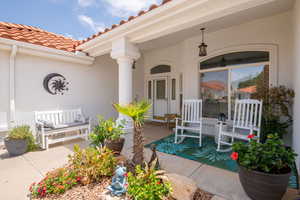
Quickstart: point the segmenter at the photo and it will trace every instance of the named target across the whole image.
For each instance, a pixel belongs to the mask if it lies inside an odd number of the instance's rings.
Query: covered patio
[[[224,114],[227,119],[232,119],[235,99],[249,99],[261,87],[252,82],[258,78],[263,78],[263,86],[267,87],[283,85],[289,88],[293,88],[294,82],[292,78],[293,62],[293,27],[295,7],[295,1],[291,0],[282,1],[278,0],[262,1],[192,1],[188,3],[181,1],[175,1],[160,7],[152,7],[148,13],[141,12],[138,16],[130,18],[132,23],[122,23],[118,26],[114,26],[106,32],[93,36],[76,48],[94,57],[104,58],[115,64],[118,69],[118,101],[122,104],[126,104],[136,100],[146,99],[152,103],[151,120],[155,122],[165,121],[166,117],[180,115],[183,99],[202,99],[203,103],[204,132],[209,135],[216,135],[215,128],[220,114]],[[292,134],[291,130],[284,138],[287,145],[298,146],[296,141],[292,139]],[[208,45],[206,54],[199,57],[199,46],[203,42]],[[200,28],[205,28],[204,36],[201,35]],[[153,19],[158,12],[160,17]]]

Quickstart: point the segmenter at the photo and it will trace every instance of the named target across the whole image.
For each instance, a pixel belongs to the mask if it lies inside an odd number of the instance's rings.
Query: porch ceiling
[[[78,49],[88,53],[92,56],[99,56],[110,52],[112,47],[112,42],[121,37],[126,37],[131,42],[138,45],[141,50],[145,50],[158,47],[172,44],[189,37],[199,34],[199,28],[203,26],[207,27],[209,33],[223,28],[232,26],[263,17],[274,15],[274,14],[286,11],[292,8],[294,0],[233,0],[229,1],[219,0],[174,0],[174,1],[154,10],[127,23],[105,34],[79,46]]]
[[[277,0],[270,3],[249,9],[245,10],[220,18],[201,24],[179,31],[148,41],[138,44],[139,49],[144,50],[149,50],[157,48],[161,48],[177,44],[177,43],[182,41],[189,37],[200,36],[200,27],[206,27],[206,33],[210,33],[226,28],[245,23],[258,19],[274,15],[285,12],[293,8],[294,0]]]

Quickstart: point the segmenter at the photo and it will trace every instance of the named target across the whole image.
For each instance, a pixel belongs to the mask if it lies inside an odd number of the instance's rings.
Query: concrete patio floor
[[[28,189],[31,183],[39,181],[50,170],[63,166],[67,161],[67,156],[73,152],[73,145],[76,143],[85,148],[89,144],[82,140],[78,140],[67,143],[60,144],[50,147],[50,149],[46,151],[40,151],[27,153],[21,156],[13,157],[9,157],[5,149],[0,149],[0,200],[22,200],[27,199]],[[219,200],[223,199],[230,200],[247,200],[249,199],[244,192],[238,178],[237,174],[194,161],[171,155],[159,152],[158,151],[159,160],[162,167],[169,172],[176,173],[187,176],[195,180],[200,188],[217,195],[213,200]],[[146,125],[144,130],[145,144],[149,143],[171,134],[171,131],[164,127],[155,125]],[[122,153],[126,156],[130,158],[132,154],[132,141],[127,139]],[[284,200],[291,200],[296,192],[296,191],[290,189],[284,198]],[[149,159],[151,155],[151,151],[147,148],[145,150],[145,155],[146,159]],[[127,138],[133,136],[129,134],[125,137]]]

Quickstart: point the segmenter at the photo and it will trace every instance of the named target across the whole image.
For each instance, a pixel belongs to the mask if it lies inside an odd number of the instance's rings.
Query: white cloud
[[[130,15],[131,15],[135,14],[141,10],[149,8],[150,5],[159,3],[162,0],[101,0],[104,2],[108,4],[108,8],[110,12],[113,16],[123,17],[127,17]]]
[[[93,0],[78,0],[78,5],[82,7],[87,7],[92,5],[97,1]]]
[[[80,15],[79,14],[78,19],[82,25],[89,27],[93,32],[96,32],[103,31],[105,26],[103,23],[95,22],[91,17],[84,15]]]
[[[64,36],[70,38],[74,39],[74,36],[72,34],[66,33],[65,32]]]

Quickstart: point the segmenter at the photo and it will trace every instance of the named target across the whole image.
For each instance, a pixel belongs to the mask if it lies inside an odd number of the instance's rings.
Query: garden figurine
[[[127,182],[126,177],[127,176],[126,167],[120,166],[118,165],[116,168],[115,175],[113,176],[111,185],[107,188],[111,193],[112,196],[121,196],[126,193],[127,189],[126,191]]]
[[[154,161],[156,160],[155,169],[160,169],[160,165],[158,159],[157,153],[156,150],[156,146],[155,144],[151,144],[150,149],[151,147],[152,153],[152,155],[149,162],[148,161],[148,165],[149,165]]]

